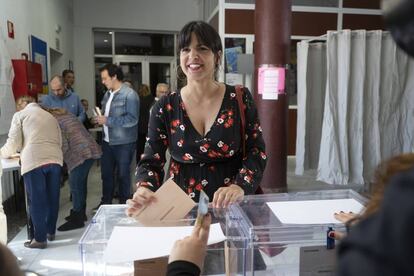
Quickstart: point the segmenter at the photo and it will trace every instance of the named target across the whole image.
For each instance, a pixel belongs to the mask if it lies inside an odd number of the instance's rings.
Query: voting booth
[[[327,236],[330,230],[346,231],[344,225],[335,219],[333,213],[341,211],[359,213],[368,200],[352,190],[328,190],[324,191],[271,194],[246,196],[244,201],[237,205],[233,205],[228,212],[228,224],[233,228],[248,229],[246,250],[245,255],[252,258],[246,262],[245,275],[336,275],[335,270],[336,253],[335,248],[335,241]]]
[[[225,210],[210,209],[212,220],[209,242],[213,239],[208,248],[202,275],[335,275],[335,241],[327,236],[328,231],[333,230],[345,231],[344,225],[335,220],[333,214],[341,211],[358,213],[366,203],[366,199],[352,190],[319,191],[258,195],[246,196],[243,201]],[[156,227],[143,227],[138,221],[125,216],[126,205],[102,205],[86,230],[80,241],[80,246],[84,275],[165,275],[166,260],[173,244],[165,238],[177,234],[186,235],[185,231],[190,234],[197,216],[197,207],[196,205],[184,219],[164,222]],[[173,237],[172,242],[180,237]]]
[[[95,215],[79,241],[84,275],[165,275],[165,271],[169,254],[171,250],[173,242],[178,239],[190,235],[197,216],[197,207],[196,205],[184,219],[171,221],[164,221],[153,226],[143,226],[134,219],[127,217],[125,213],[126,205],[102,205]],[[208,248],[202,275],[225,275],[227,270],[231,275],[245,275],[244,263],[238,261],[243,259],[246,243],[244,234],[239,229],[226,226],[226,218],[227,212],[221,211],[209,210],[212,217],[209,240],[210,244]],[[226,236],[236,238],[233,240],[224,242]]]

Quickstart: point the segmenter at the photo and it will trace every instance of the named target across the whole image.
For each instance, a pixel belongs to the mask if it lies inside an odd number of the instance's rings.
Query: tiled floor
[[[25,225],[14,239],[8,245],[9,247],[20,260],[22,269],[34,271],[43,275],[82,275],[81,255],[79,249],[78,242],[86,227],[70,231],[62,232],[56,231],[56,240],[48,243],[48,247],[44,250],[34,249],[26,249],[23,245],[27,238],[27,230]],[[95,207],[100,201],[101,192],[100,167],[94,165],[91,170],[88,181],[88,189],[87,212],[88,220],[87,225],[93,215],[91,209]],[[57,227],[66,221],[63,219],[69,214],[72,204],[69,199],[69,191],[67,182],[61,190],[60,205]]]
[[[23,269],[31,270],[44,275],[82,275],[82,271],[81,256],[78,244],[79,239],[86,228],[64,232],[57,232],[55,241],[48,243],[48,248],[44,250],[32,249],[25,248],[23,244],[26,239],[26,227],[23,227],[19,233],[11,240],[8,246],[21,261],[21,265]],[[332,186],[321,182],[315,181],[314,173],[309,173],[304,176],[298,176],[294,175],[295,158],[290,157],[288,161],[288,190],[291,192],[311,190],[318,190],[340,188],[348,188],[341,186]],[[89,176],[87,210],[89,224],[92,214],[92,209],[99,203],[101,194],[100,168],[94,164]],[[69,197],[68,185],[66,184],[61,190],[61,196],[58,226],[64,223],[64,217],[68,214],[71,207],[71,203]]]

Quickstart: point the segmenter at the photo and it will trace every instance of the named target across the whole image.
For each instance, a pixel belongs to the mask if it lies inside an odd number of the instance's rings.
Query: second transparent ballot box
[[[335,275],[335,262],[336,258],[335,241],[327,236],[331,230],[346,231],[344,224],[334,219],[334,212],[354,210],[357,214],[361,210],[368,200],[352,190],[326,190],[319,191],[272,194],[246,196],[243,201],[230,207],[226,226],[230,229],[238,228],[240,233],[246,237],[247,243],[243,262],[245,266],[245,275]]]

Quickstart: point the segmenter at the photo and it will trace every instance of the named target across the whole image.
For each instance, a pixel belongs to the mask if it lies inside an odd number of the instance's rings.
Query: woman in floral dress
[[[181,70],[185,74],[187,83],[183,88],[160,99],[153,107],[149,124],[148,135],[144,153],[136,171],[137,189],[132,200],[127,201],[129,207],[127,213],[132,215],[152,201],[154,192],[162,185],[164,177],[165,152],[167,148],[171,151],[171,159],[168,174],[194,201],[198,201],[200,191],[204,190],[212,201],[214,207],[226,207],[230,204],[243,198],[244,194],[254,194],[260,183],[266,163],[265,146],[256,108],[251,93],[245,88],[242,96],[245,115],[245,145],[246,155],[243,159],[243,147],[241,133],[241,120],[235,87],[217,82],[215,76],[222,58],[222,47],[219,35],[211,26],[204,22],[194,21],[185,25],[179,34],[180,64]]]

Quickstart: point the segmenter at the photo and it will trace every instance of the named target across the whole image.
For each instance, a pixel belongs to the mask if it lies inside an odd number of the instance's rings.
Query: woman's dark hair
[[[220,36],[217,32],[212,26],[205,22],[201,21],[191,21],[184,26],[181,30],[178,36],[178,49],[180,50],[184,48],[184,47],[188,47],[191,43],[191,34],[194,33],[200,43],[206,46],[211,49],[214,54],[217,54],[223,50]]]
[[[125,78],[124,77],[121,67],[114,64],[107,64],[100,68],[100,70],[98,71],[102,72],[106,70],[108,71],[108,75],[111,77],[114,77],[116,74],[117,79],[120,81],[121,81]]]
[[[220,64],[219,60],[221,56],[223,49],[220,36],[216,30],[212,26],[207,23],[203,21],[191,21],[183,27],[178,35],[178,57],[180,52],[183,48],[188,47],[191,43],[191,36],[193,32],[200,43],[206,46],[211,49],[216,58],[215,75],[216,75]],[[185,76],[179,66],[177,72],[180,82]]]
[[[372,196],[366,207],[365,211],[362,215],[362,217],[367,217],[377,212],[379,207],[382,203],[385,190],[391,179],[393,177],[399,173],[407,171],[413,168],[414,164],[414,153],[407,153],[405,154],[401,154],[381,163],[378,167],[375,173],[374,181],[374,185],[372,189]]]

